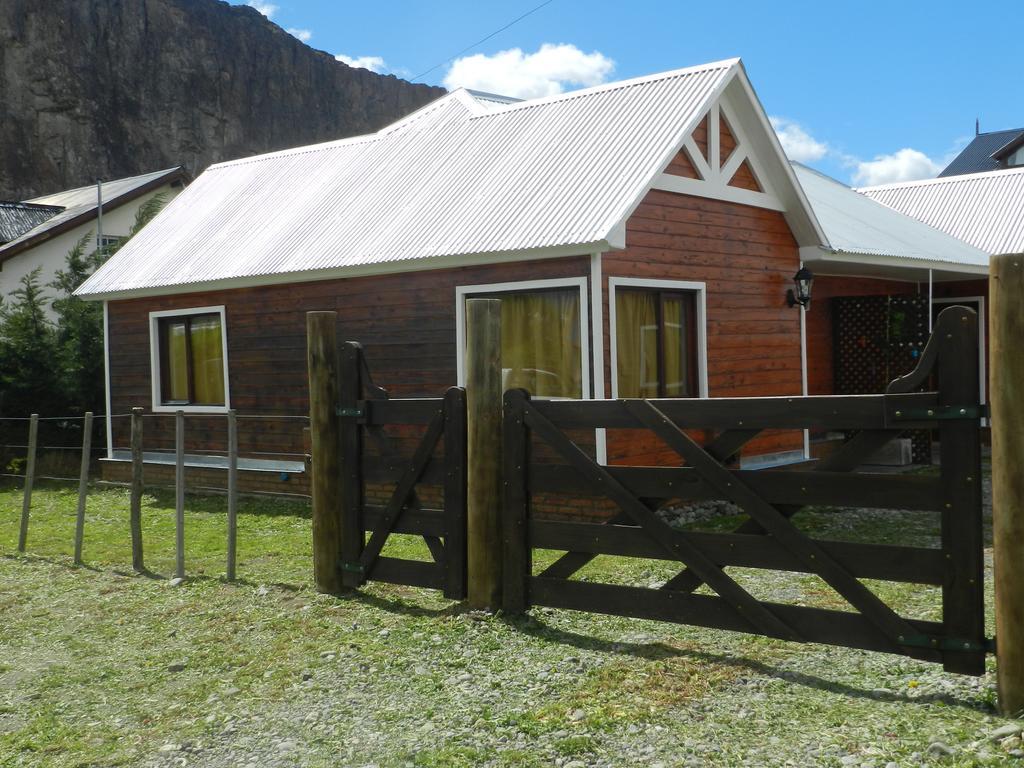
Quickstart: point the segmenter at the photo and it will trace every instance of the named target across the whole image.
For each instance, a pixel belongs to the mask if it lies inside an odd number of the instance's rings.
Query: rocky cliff
[[[0,199],[21,199],[89,183],[98,178],[116,178],[183,164],[193,176],[217,161],[373,131],[442,94],[441,90],[350,67],[302,43],[252,9],[215,0],[0,0]]]

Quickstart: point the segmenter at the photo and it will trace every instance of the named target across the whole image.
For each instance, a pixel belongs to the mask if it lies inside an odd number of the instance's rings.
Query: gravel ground
[[[90,506],[89,568],[71,568],[64,536],[73,524],[73,496],[42,492],[30,557],[0,556],[0,763],[6,766],[382,766],[554,766],[572,768],[615,766],[1023,766],[1019,723],[995,716],[992,665],[981,679],[947,674],[938,666],[899,657],[665,624],[545,609],[518,620],[464,611],[429,591],[375,584],[342,599],[317,595],[307,585],[309,519],[269,509],[243,518],[241,582],[226,585],[219,577],[223,516],[216,499],[190,515],[190,579],[181,584],[124,573],[124,549],[102,550],[105,531],[122,531],[121,495],[111,493]],[[920,513],[817,509],[800,514],[800,525],[832,538],[885,539],[897,531],[904,542],[922,544],[935,541],[935,517]],[[745,585],[771,599],[827,604],[833,599],[814,577],[734,569]],[[589,565],[582,577],[645,585],[659,584],[678,570],[664,563],[606,558]],[[145,512],[153,568],[167,568],[171,555],[161,544],[174,513],[167,499],[152,498]],[[937,590],[886,584],[885,597],[909,616],[935,616]],[[17,498],[0,492],[0,549],[9,553]],[[730,522],[698,512],[685,523],[727,527]],[[47,514],[59,536],[43,537]]]

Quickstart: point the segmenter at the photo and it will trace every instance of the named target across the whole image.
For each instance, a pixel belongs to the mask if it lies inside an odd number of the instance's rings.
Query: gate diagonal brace
[[[432,420],[422,441],[415,452],[411,464],[399,480],[385,509],[381,515],[377,527],[372,534],[360,558],[360,563],[369,572],[383,548],[387,538],[406,507],[406,503],[424,472],[432,454],[443,432],[444,421],[443,410],[439,410]]]
[[[760,433],[761,429],[725,429],[720,432],[706,449],[711,455],[724,461],[736,453],[748,442]],[[597,555],[590,553],[569,551],[560,557],[538,575],[553,578],[568,578],[595,559]],[[605,522],[606,525],[617,525],[629,523],[631,519],[626,513],[620,512]],[[687,567],[673,581],[684,576],[692,582],[691,590],[695,589],[702,583]]]
[[[688,538],[659,519],[655,513],[623,486],[601,466],[596,464],[576,445],[527,402],[523,411],[527,424],[579,472],[598,487],[639,525],[648,536],[677,560],[688,566],[723,599],[724,603],[762,634],[792,641],[802,641],[801,636],[745,590],[693,544]]]
[[[899,616],[815,543],[796,528],[792,522],[708,454],[649,401],[630,400],[624,402],[627,410],[688,462],[707,482],[727,499],[741,507],[784,547],[800,560],[807,569],[821,578],[841,595],[896,646],[900,645],[899,636],[907,638],[918,634],[909,623]]]
[[[891,440],[896,438],[901,433],[887,430],[862,430],[841,447],[818,463],[811,471],[826,471],[849,472]],[[701,580],[687,568],[663,585],[662,589],[692,592],[702,584]],[[732,533],[751,534],[762,534],[766,531],[756,520],[748,519],[733,529]],[[776,509],[785,517],[791,517],[802,509],[803,505],[778,505]],[[706,450],[714,458],[720,458],[709,446]]]

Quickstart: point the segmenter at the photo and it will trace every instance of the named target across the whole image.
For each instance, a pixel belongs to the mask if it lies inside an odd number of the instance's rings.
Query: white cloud
[[[304,43],[309,41],[313,35],[311,31],[307,29],[293,28],[288,28],[286,31]]]
[[[256,10],[269,19],[272,19],[279,7],[273,3],[265,2],[262,0],[247,0],[246,4]]]
[[[386,73],[389,71],[388,67],[384,59],[378,56],[367,56],[351,57],[344,54],[336,54],[335,59],[351,67],[366,69],[379,74]]]
[[[945,165],[932,159],[922,152],[911,148],[903,148],[894,153],[885,155],[877,155],[873,160],[867,161],[854,160],[855,168],[853,175],[853,184],[859,186],[867,186],[915,180],[934,177]]]
[[[537,98],[561,93],[568,86],[592,86],[604,82],[614,69],[615,62],[597,51],[588,54],[570,44],[557,44],[544,43],[535,53],[525,53],[519,48],[500,51],[492,55],[476,54],[458,59],[453,62],[442,83],[449,89],[464,87],[520,98]]]
[[[904,148],[890,154],[880,154],[868,161],[842,151],[826,142],[817,140],[798,122],[786,118],[773,116],[769,119],[788,157],[792,160],[804,163],[815,163],[827,158],[843,167],[851,169],[851,183],[855,186],[866,186],[916,180],[935,176],[957,153],[959,146],[955,146],[943,159],[935,160],[919,150],[911,148]]]
[[[811,163],[820,160],[828,154],[830,150],[827,144],[817,140],[812,136],[798,123],[786,118],[773,116],[769,119],[789,159],[803,163]]]

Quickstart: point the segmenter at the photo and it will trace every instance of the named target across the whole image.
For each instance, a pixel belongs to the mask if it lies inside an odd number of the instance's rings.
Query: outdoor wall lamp
[[[799,305],[805,309],[809,306],[811,299],[811,291],[813,280],[813,273],[806,267],[802,265],[793,278],[795,289],[787,289],[787,302],[788,306],[793,307]]]

